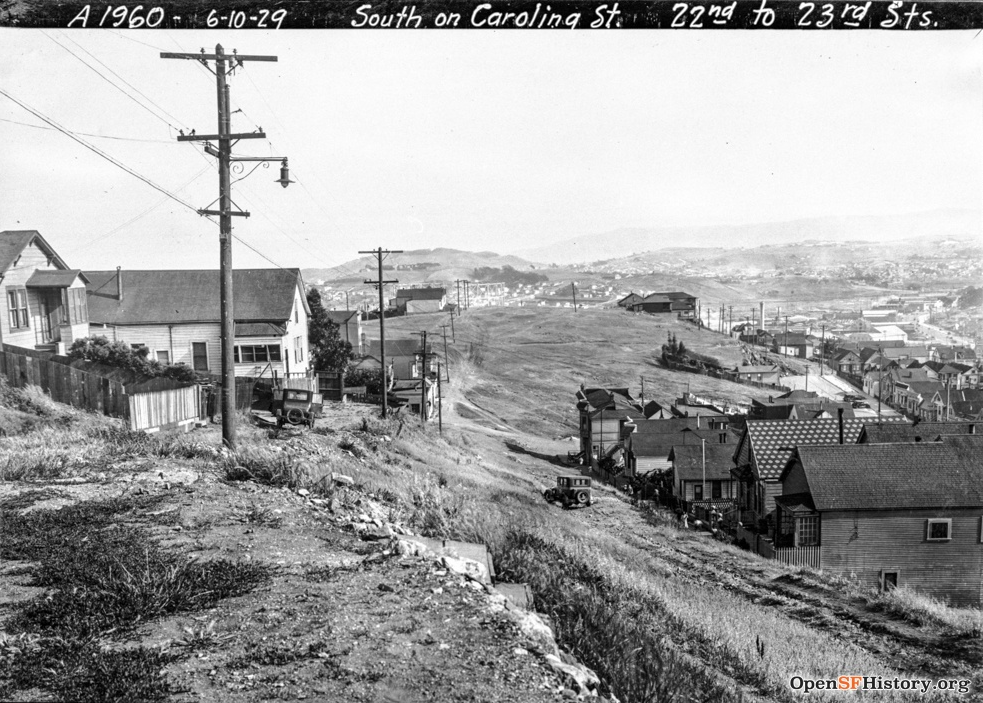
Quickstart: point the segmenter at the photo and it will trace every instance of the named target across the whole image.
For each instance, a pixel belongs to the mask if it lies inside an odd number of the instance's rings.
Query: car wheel
[[[304,422],[304,413],[301,409],[297,408],[291,408],[287,413],[286,418],[289,423],[293,425],[297,425]]]
[[[577,491],[575,495],[576,502],[581,505],[589,504],[590,499],[590,495],[586,490]]]

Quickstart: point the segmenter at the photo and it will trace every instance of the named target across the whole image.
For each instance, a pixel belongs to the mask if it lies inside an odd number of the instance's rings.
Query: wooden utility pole
[[[457,290],[457,308],[460,313],[461,307],[461,284],[463,281],[463,279],[456,279],[455,282]]]
[[[447,344],[447,339],[446,334],[447,324],[440,326],[442,330],[444,347],[445,356],[444,356],[446,367],[447,378],[448,382],[450,381],[449,376],[449,371],[450,367]]]
[[[440,363],[438,360],[437,386],[438,384],[438,425],[439,433],[442,434],[442,400]]]
[[[421,420],[427,422],[426,399],[426,395],[427,369],[426,365],[427,357],[427,331],[421,331],[422,343],[421,379]]]
[[[383,250],[380,246],[377,250],[359,251],[360,254],[372,254],[377,256],[378,274],[378,280],[365,279],[364,284],[377,286],[379,293],[380,350],[381,378],[381,406],[382,418],[386,418],[388,414],[388,382],[385,358],[385,332],[384,328],[385,310],[384,299],[385,295],[384,286],[389,283],[396,284],[399,280],[383,280],[383,263],[384,255],[402,253],[402,250]]]
[[[576,288],[576,282],[572,282],[573,303],[575,312],[577,312]]]
[[[820,358],[820,376],[824,376],[823,375],[825,359],[825,324],[821,325],[822,333],[821,343]]]
[[[785,359],[789,355],[787,354],[788,342],[788,317],[786,314],[785,319],[785,330],[784,347],[783,345]]]
[[[231,133],[231,114],[227,74],[248,61],[277,62],[276,56],[226,54],[221,44],[217,44],[214,54],[161,52],[161,59],[182,59],[199,61],[207,66],[207,61],[214,61],[217,93],[218,133],[207,135],[179,135],[177,141],[206,141],[205,151],[218,159],[219,183],[219,210],[198,209],[200,215],[219,216],[220,236],[221,401],[223,444],[234,451],[236,444],[235,416],[236,408],[236,394],[234,360],[234,324],[232,246],[232,216],[248,217],[249,213],[232,209],[230,166],[235,161],[282,161],[280,184],[285,187],[290,183],[286,157],[232,157],[232,143],[242,139],[265,138],[265,133],[258,131],[253,133],[235,134]],[[209,141],[217,141],[219,146],[215,149]]]
[[[454,319],[455,315],[453,310],[450,310],[450,315],[452,335],[452,340],[456,345],[456,335],[454,325]]]
[[[729,321],[729,334],[732,335],[733,329],[733,305],[729,306],[729,316],[730,314]]]
[[[463,281],[465,285],[465,309],[469,309],[470,305],[470,294],[469,287],[470,281],[466,279]]]

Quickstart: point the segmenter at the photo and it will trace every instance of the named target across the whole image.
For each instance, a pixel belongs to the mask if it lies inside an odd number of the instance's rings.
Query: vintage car
[[[277,428],[281,428],[286,424],[295,425],[305,425],[314,429],[316,419],[320,416],[322,408],[322,395],[309,390],[283,389],[280,398],[273,402],[273,412],[277,422]]]
[[[569,476],[558,476],[556,487],[547,489],[544,493],[544,498],[549,502],[560,502],[564,508],[581,507],[589,506],[594,502],[591,489],[592,482],[591,477]]]

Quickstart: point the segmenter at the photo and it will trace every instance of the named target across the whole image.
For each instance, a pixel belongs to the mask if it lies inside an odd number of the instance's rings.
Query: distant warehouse
[[[446,296],[446,289],[442,287],[426,287],[424,288],[417,288],[401,289],[397,291],[394,306],[399,313],[406,314],[437,312],[443,311],[447,303]]]
[[[633,300],[628,307],[635,312],[660,313],[675,313],[677,316],[691,318],[695,317],[697,308],[696,297],[680,291],[662,292],[653,293],[643,298]]]

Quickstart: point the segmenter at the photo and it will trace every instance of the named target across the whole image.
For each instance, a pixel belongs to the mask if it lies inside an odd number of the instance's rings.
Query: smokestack
[[[117,296],[117,300],[121,302],[123,295],[123,285],[122,280],[121,267],[117,265],[117,285],[118,291]]]
[[[696,415],[697,425],[697,429],[701,429],[701,423],[700,414],[698,411]]]
[[[838,408],[838,420],[839,440],[839,444],[844,444],[844,423],[843,416],[844,412],[843,408]]]

